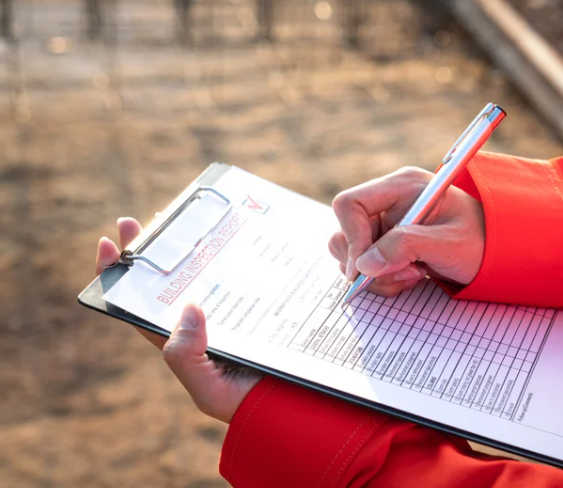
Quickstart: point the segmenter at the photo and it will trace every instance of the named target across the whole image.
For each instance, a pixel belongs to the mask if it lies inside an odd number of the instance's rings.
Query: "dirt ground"
[[[0,45],[0,273],[0,486],[10,488],[45,487],[155,487],[208,488],[228,486],[219,476],[217,467],[225,426],[200,414],[161,360],[160,353],[127,326],[78,306],[75,296],[93,279],[95,247],[102,234],[115,238],[116,217],[130,215],[146,223],[210,163],[218,160],[234,164],[326,203],[341,190],[408,164],[433,169],[465,126],[489,100],[500,104],[509,114],[486,148],[545,159],[563,153],[563,148],[499,71],[489,65],[448,25],[433,35],[424,33],[410,4],[400,1],[375,3],[372,21],[377,28],[362,27],[363,54],[349,49],[341,40],[335,9],[326,21],[314,16],[315,1],[287,4],[277,14],[275,45],[252,41],[256,27],[251,2],[243,0],[196,4],[194,8],[194,47],[181,46],[174,40],[176,27],[171,2],[122,0],[109,19],[103,39],[87,40],[83,33],[84,18],[78,1],[21,1],[15,6],[20,42]]]

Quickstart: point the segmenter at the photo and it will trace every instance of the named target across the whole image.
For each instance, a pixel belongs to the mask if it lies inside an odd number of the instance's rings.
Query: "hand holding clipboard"
[[[138,328],[139,332],[154,345],[163,351],[163,357],[178,379],[186,389],[200,410],[205,414],[224,422],[229,423],[237,408],[249,392],[261,378],[260,374],[249,369],[245,369],[236,374],[234,368],[224,363],[219,363],[219,367],[228,367],[228,374],[218,376],[216,362],[207,357],[207,335],[205,317],[201,309],[193,304],[186,306],[171,340],[142,328]],[[121,252],[115,242],[103,237],[99,241],[96,259],[96,275],[101,274],[105,269],[113,266],[120,258]],[[122,218],[118,220],[119,243],[126,249],[142,232],[142,227],[136,219]]]

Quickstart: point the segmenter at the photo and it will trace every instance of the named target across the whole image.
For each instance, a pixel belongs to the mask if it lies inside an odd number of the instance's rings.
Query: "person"
[[[235,488],[318,487],[467,487],[476,488],[563,487],[563,469],[491,456],[473,451],[465,440],[417,425],[273,378],[249,373],[234,374],[206,357],[205,316],[195,305],[188,305],[169,340],[141,332],[164,351],[164,358],[202,412],[230,424],[221,455],[220,472]],[[430,275],[454,298],[557,307],[563,306],[563,158],[544,161],[480,152],[446,192],[422,225],[392,228],[432,175],[416,168],[404,169],[339,194],[332,204],[343,230],[333,236],[328,246],[349,280],[359,272],[377,277],[370,291],[391,297]],[[98,247],[97,272],[119,259],[119,250],[111,240],[102,237]],[[134,219],[121,219],[118,224],[121,245],[125,245],[142,229]]]

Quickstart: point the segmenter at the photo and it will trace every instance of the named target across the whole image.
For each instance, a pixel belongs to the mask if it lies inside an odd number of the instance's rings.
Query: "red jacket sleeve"
[[[478,274],[472,282],[460,291],[446,283],[440,283],[454,298],[555,307],[563,307],[563,158],[550,161],[531,160],[518,157],[480,152],[458,179],[456,185],[481,201],[484,207],[486,227],[486,241],[484,259]]]
[[[221,473],[235,488],[364,487],[407,488],[422,486],[436,488],[513,488],[534,487],[549,488],[563,486],[563,471],[551,467],[486,456],[472,451],[465,441],[326,396],[276,379],[264,378],[246,398],[234,416],[224,444],[220,467]],[[458,298],[563,307],[563,158],[549,162],[532,161],[514,157],[479,153],[455,184],[483,202],[486,221],[486,249],[481,269],[473,282],[461,290],[442,284]]]
[[[552,467],[488,456],[472,451],[466,442],[433,430],[391,418],[385,415],[300,387],[267,376],[250,393],[234,416],[224,444],[220,466],[221,474],[236,488],[400,488],[554,488],[563,486],[563,471]]]

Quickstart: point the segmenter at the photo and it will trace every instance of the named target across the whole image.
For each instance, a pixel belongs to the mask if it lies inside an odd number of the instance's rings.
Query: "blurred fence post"
[[[1,20],[1,34],[4,38],[8,39],[12,39],[14,34],[13,29],[13,0],[1,0],[2,13]]]
[[[341,4],[342,18],[343,39],[348,45],[354,49],[360,49],[360,26],[366,21],[367,7],[365,4],[367,0],[341,0],[340,3]]]
[[[273,41],[273,36],[272,34],[273,26],[274,9],[273,4],[274,0],[256,0],[256,5],[258,28],[258,40]]]
[[[88,38],[92,39],[96,39],[100,37],[102,29],[103,18],[102,9],[102,0],[85,0],[85,10],[87,19],[86,26],[87,34]]]
[[[411,0],[411,3],[416,10],[419,19],[422,27],[427,34],[434,35],[437,31],[444,30],[450,30],[455,23],[453,16],[443,0]]]
[[[190,11],[194,0],[174,0],[174,5],[177,17],[178,23],[178,37],[182,43],[193,41],[192,24],[190,15]]]

